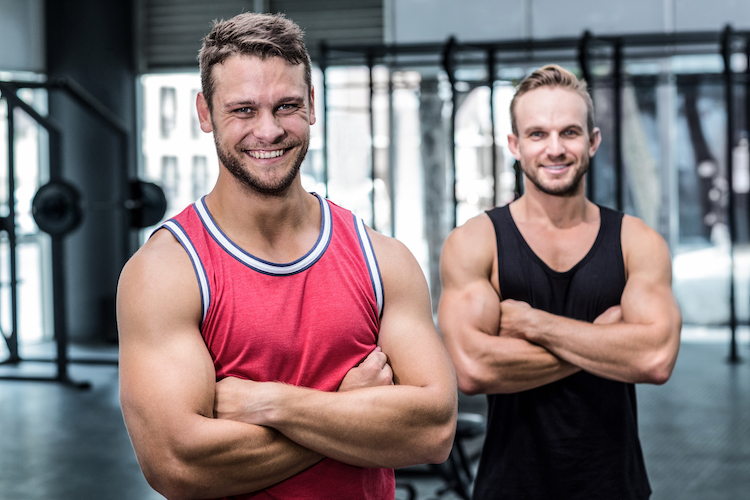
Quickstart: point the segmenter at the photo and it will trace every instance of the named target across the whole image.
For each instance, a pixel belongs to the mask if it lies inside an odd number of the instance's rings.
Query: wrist
[[[545,334],[546,330],[545,326],[548,313],[537,309],[532,308],[526,318],[527,324],[525,325],[524,332],[527,340],[539,345],[544,345],[546,339]]]
[[[278,382],[268,384],[268,390],[265,396],[262,409],[259,413],[260,425],[271,427],[278,429],[285,421],[285,416],[293,412],[287,411],[289,403],[295,401],[294,390],[297,389],[293,386]]]

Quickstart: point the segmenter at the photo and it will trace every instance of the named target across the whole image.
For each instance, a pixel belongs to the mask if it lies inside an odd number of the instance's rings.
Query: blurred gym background
[[[674,290],[684,314],[683,347],[673,379],[663,387],[639,387],[642,432],[655,498],[750,498],[750,383],[746,364],[750,339],[750,3],[739,0],[577,0],[316,0],[0,0],[0,331],[0,498],[155,498],[140,475],[122,423],[117,400],[117,335],[114,308],[117,279],[122,266],[158,223],[210,191],[218,171],[212,137],[200,131],[193,106],[200,87],[196,54],[212,22],[244,11],[283,12],[303,28],[312,58],[317,120],[302,171],[305,186],[358,213],[372,228],[402,240],[417,257],[428,281],[435,307],[440,295],[438,266],[441,244],[451,229],[490,207],[511,201],[524,187],[505,138],[510,131],[508,106],[516,84],[530,71],[546,63],[559,63],[589,81],[604,140],[587,177],[590,199],[640,217],[666,238],[673,254]],[[481,442],[483,399],[461,397],[469,473],[456,464],[400,472],[400,494],[422,498],[460,498],[470,489],[472,465]]]

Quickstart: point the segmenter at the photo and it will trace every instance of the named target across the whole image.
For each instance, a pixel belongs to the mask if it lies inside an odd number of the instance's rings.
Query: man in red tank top
[[[121,399],[124,417],[139,463],[149,483],[167,498],[258,498],[393,499],[393,468],[445,461],[452,447],[457,407],[455,372],[433,325],[427,283],[415,259],[401,243],[372,231],[349,212],[303,189],[299,173],[315,118],[310,62],[299,28],[283,17],[248,13],[217,23],[204,41],[200,56],[203,91],[197,97],[197,110],[203,132],[213,133],[221,170],[214,190],[159,229],[125,266],[118,287]]]

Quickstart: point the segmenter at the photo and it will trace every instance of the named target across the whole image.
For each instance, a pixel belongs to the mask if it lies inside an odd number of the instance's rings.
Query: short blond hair
[[[518,135],[515,111],[518,99],[526,93],[541,87],[559,87],[577,92],[584,99],[587,109],[587,126],[589,135],[595,127],[593,101],[588,91],[588,87],[586,81],[582,79],[578,79],[574,74],[558,65],[547,65],[536,70],[524,79],[518,86],[510,105],[510,111],[512,131],[514,135]]]

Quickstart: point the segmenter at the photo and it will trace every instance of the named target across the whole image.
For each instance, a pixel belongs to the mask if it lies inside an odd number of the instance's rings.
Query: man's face
[[[536,189],[546,194],[556,196],[571,196],[583,193],[584,186],[583,179],[589,165],[590,157],[594,155],[601,141],[599,129],[595,129],[589,133],[587,125],[587,108],[584,99],[574,91],[557,87],[540,87],[521,96],[516,104],[515,112],[518,135],[512,134],[508,136],[510,149],[514,156],[518,160],[525,175],[532,185],[526,188]]]
[[[245,187],[262,194],[271,195],[283,194],[298,177],[299,170],[309,144],[310,127],[315,121],[312,91],[308,92],[303,65],[292,65],[278,56],[264,59],[252,56],[232,56],[212,69],[215,82],[215,91],[213,97],[213,111],[209,113],[206,101],[200,93],[197,104],[202,131],[213,133],[219,159],[222,165]]]

